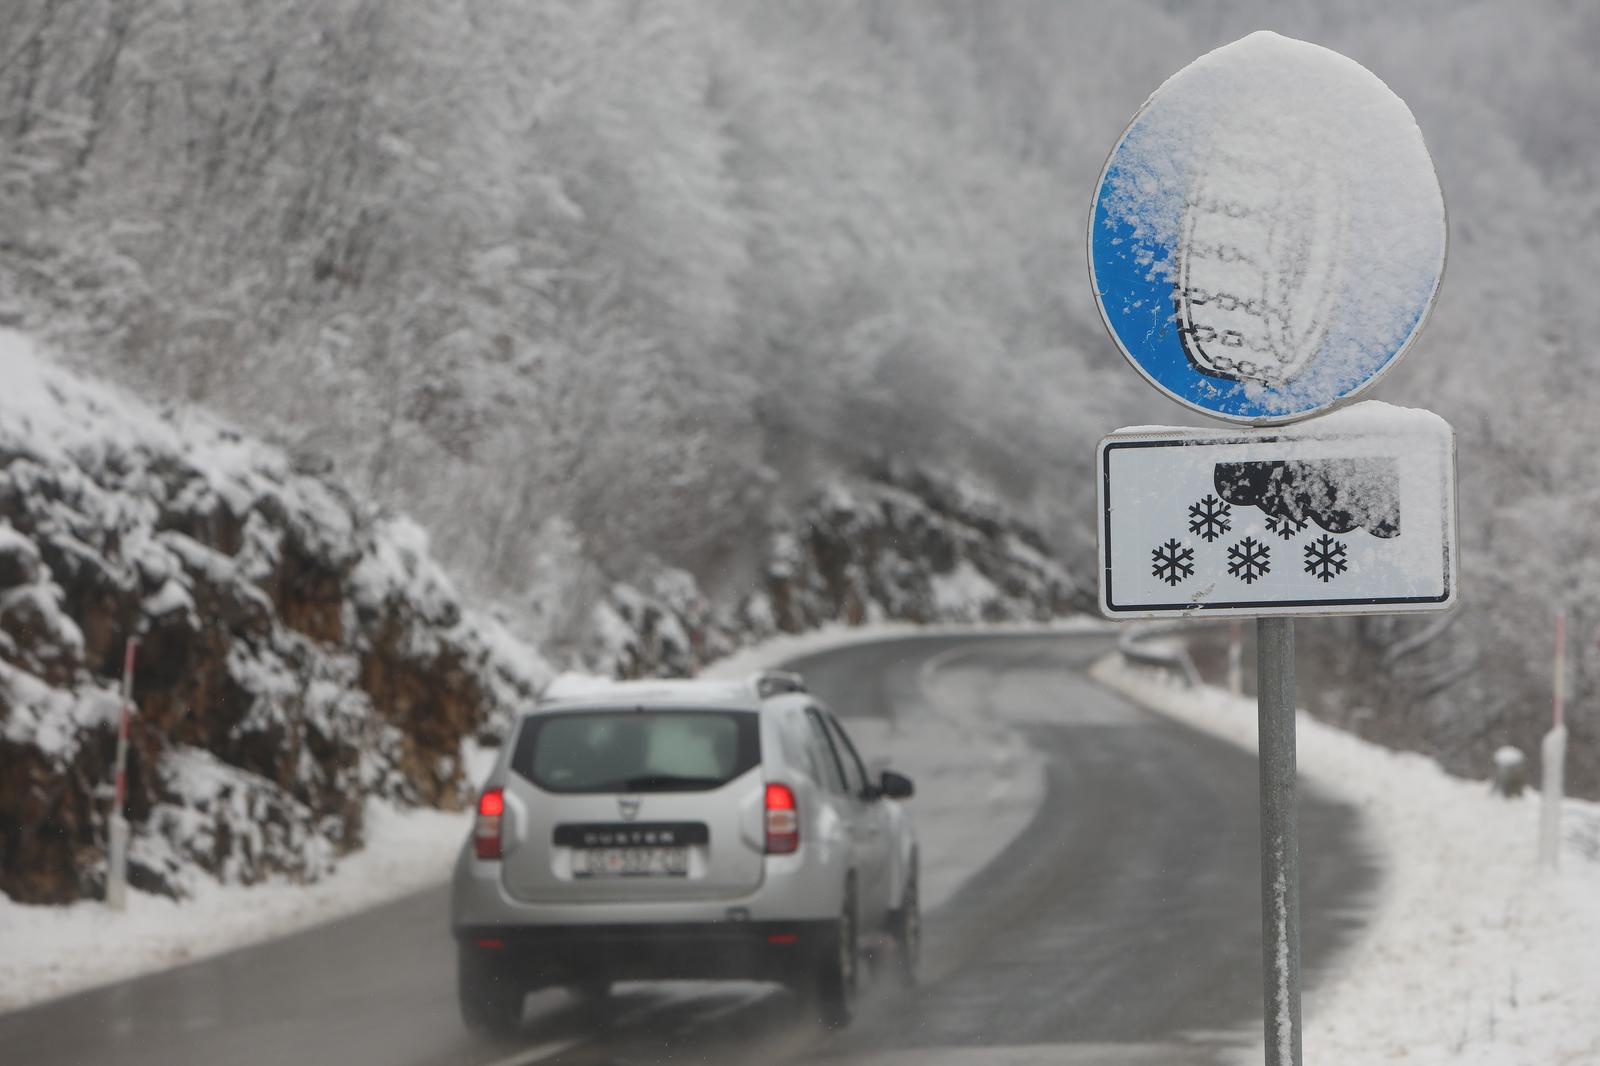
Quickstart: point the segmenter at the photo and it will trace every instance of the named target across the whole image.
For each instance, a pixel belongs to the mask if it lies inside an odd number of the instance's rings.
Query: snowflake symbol
[[[1304,570],[1326,583],[1339,574],[1347,570],[1346,545],[1325,534],[1304,547],[1306,560]]]
[[[1212,495],[1208,495],[1200,501],[1190,506],[1189,510],[1190,520],[1188,528],[1191,532],[1199,535],[1209,543],[1231,529],[1231,507]]]
[[[1285,540],[1291,539],[1305,528],[1307,522],[1285,515],[1269,515],[1266,524],[1268,530],[1276,534]]]
[[[1252,583],[1270,571],[1270,547],[1247,536],[1240,542],[1230,547],[1228,551],[1229,558],[1228,571],[1248,584]]]
[[[1154,562],[1152,575],[1170,585],[1175,585],[1194,573],[1193,559],[1194,553],[1191,548],[1181,546],[1176,539],[1171,539],[1151,551]]]

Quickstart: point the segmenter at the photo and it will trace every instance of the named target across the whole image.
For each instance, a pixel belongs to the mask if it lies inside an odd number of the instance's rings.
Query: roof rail
[[[808,691],[803,677],[798,673],[790,671],[766,670],[754,674],[750,679],[750,683],[759,698],[765,699],[776,695],[792,693],[802,693]]]

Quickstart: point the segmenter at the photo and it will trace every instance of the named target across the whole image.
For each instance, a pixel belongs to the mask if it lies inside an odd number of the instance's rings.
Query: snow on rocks
[[[326,876],[334,858],[363,844],[367,798],[449,807],[465,797],[461,738],[496,731],[550,676],[542,657],[491,619],[467,610],[428,553],[426,536],[409,520],[374,516],[333,482],[298,472],[284,453],[192,410],[165,414],[53,365],[17,333],[0,333],[0,610],[0,890],[20,902],[59,903],[99,893],[123,643],[131,635],[141,640],[128,776],[133,886],[165,894],[192,894],[211,879],[248,885],[274,876],[309,882]]]
[[[1365,933],[1305,995],[1305,1046],[1309,1062],[1500,1065],[1600,1061],[1600,966],[1593,947],[1600,942],[1600,804],[1566,801],[1567,844],[1558,873],[1535,868],[1539,797],[1506,800],[1482,784],[1449,776],[1428,758],[1378,747],[1300,713],[1297,724],[1299,766],[1304,780],[1362,810],[1365,835],[1378,849],[1385,874]],[[1114,655],[1096,665],[1093,676],[1131,699],[1247,748],[1255,747],[1255,703],[1211,687],[1183,687],[1132,668]],[[1239,1061],[1261,1062],[1259,1049]]]
[[[829,626],[900,621],[922,624],[974,622],[1047,621],[1087,606],[1087,595],[1050,554],[1038,532],[973,486],[939,479],[917,469],[881,468],[859,478],[824,485],[793,513],[780,516],[770,528],[758,589],[731,605],[718,603],[684,570],[663,569],[642,586],[615,583],[593,613],[584,661],[597,672],[619,677],[686,676],[752,641]]]
[[[0,721],[0,739],[18,747],[27,747],[42,756],[48,766],[60,771],[74,761],[84,739],[95,731],[114,727],[121,704],[114,689],[87,687],[73,691],[53,687],[32,674],[0,659],[0,693],[4,693],[6,715]]]
[[[834,621],[895,620],[929,623],[938,622],[1044,620],[1069,613],[1083,604],[1078,586],[1064,568],[1050,558],[1039,535],[997,503],[980,497],[972,487],[941,481],[921,471],[885,467],[858,481],[829,487],[813,498],[790,525],[772,537],[764,593],[769,603],[754,611],[744,607],[747,617],[769,609],[777,629],[794,633]]]
[[[258,855],[294,856],[286,871],[307,882],[327,875],[333,868],[337,842],[330,831],[319,832],[313,810],[263,777],[227,764],[205,750],[175,745],[162,753],[157,769],[164,795],[174,798],[154,805],[147,820],[148,831],[132,841],[133,856],[142,868],[157,873],[183,895],[192,895],[200,878],[210,875],[225,884],[247,884],[258,877],[252,866]]]
[[[940,617],[949,619],[974,620],[982,618],[987,605],[1003,601],[999,589],[967,559],[961,559],[950,572],[933,575],[929,583],[932,602]]]
[[[612,585],[603,601],[596,605],[592,616],[588,661],[599,673],[626,678],[653,676],[689,676],[707,657],[707,638],[723,645],[730,638],[723,620],[714,619],[708,604],[691,575],[675,568],[656,575],[643,590],[622,582]]]

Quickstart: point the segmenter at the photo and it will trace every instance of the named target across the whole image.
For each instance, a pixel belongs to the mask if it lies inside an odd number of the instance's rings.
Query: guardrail
[[[1126,625],[1118,640],[1118,651],[1128,665],[1152,668],[1170,672],[1181,678],[1188,687],[1198,687],[1203,681],[1189,653],[1183,636],[1189,630],[1185,623],[1161,623],[1133,623]]]

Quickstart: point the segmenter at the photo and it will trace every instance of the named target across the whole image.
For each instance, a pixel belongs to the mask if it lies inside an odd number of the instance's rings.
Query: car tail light
[[[476,857],[481,860],[499,860],[502,855],[501,827],[504,810],[504,791],[498,787],[485,790],[479,798],[474,833],[474,846]]]
[[[768,783],[765,792],[765,849],[768,854],[788,854],[797,851],[800,839],[799,813],[794,791],[786,784]]]

